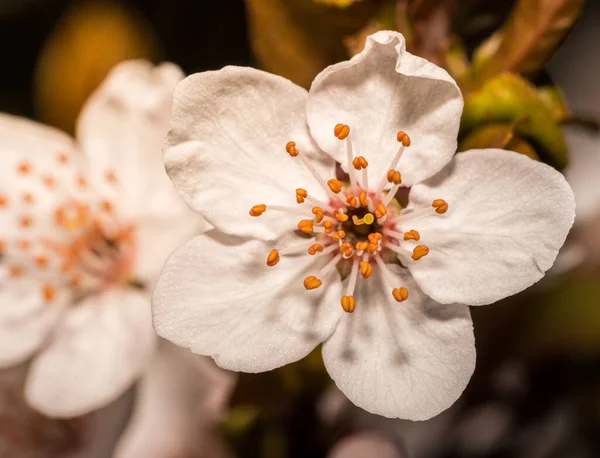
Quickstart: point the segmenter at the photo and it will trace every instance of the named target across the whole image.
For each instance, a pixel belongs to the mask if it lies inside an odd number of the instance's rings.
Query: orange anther
[[[33,223],[32,217],[26,216],[21,217],[21,218],[19,223],[22,228],[30,228]]]
[[[358,201],[356,197],[352,194],[349,194],[346,198],[346,202],[350,205],[355,207],[358,206]]]
[[[387,208],[381,202],[376,208],[375,215],[378,219],[383,217],[383,216],[387,214]]]
[[[346,256],[347,258],[352,256],[354,250],[352,244],[348,242],[344,242],[340,247],[340,252]]]
[[[32,168],[31,169],[31,165],[27,162],[22,162],[18,165],[17,169],[19,173],[25,175],[30,173]]]
[[[373,232],[368,235],[368,240],[372,243],[376,243],[381,240],[382,240],[383,237],[381,233],[377,232]]]
[[[271,250],[267,258],[267,262],[266,262],[268,266],[274,266],[279,262],[280,258],[280,256],[278,250],[274,249],[272,250]]]
[[[54,188],[56,185],[56,180],[53,176],[49,175],[46,176],[42,178],[46,186],[50,188]]]
[[[44,298],[46,302],[51,302],[55,299],[56,295],[56,289],[52,286],[48,284],[43,285],[42,293]]]
[[[304,202],[306,197],[308,196],[307,191],[301,188],[297,188],[299,189],[296,189],[296,200],[298,204],[302,203]]]
[[[343,296],[341,299],[341,305],[344,311],[348,313],[352,313],[355,309],[355,298],[352,296]]]
[[[249,212],[250,216],[257,217],[261,215],[265,212],[267,208],[265,204],[261,204],[253,206]]]
[[[412,259],[416,261],[427,255],[429,253],[429,249],[427,246],[423,245],[419,245],[413,249]]]
[[[365,207],[368,206],[367,192],[363,190],[363,191],[360,192],[359,197],[360,204]]]
[[[401,302],[405,301],[408,297],[408,292],[407,288],[403,287],[399,288],[394,288],[392,291],[392,295],[397,302]]]
[[[117,179],[115,172],[112,170],[106,170],[104,176],[107,182],[108,182],[112,184],[116,183]]]
[[[432,202],[432,207],[436,208],[436,213],[441,214],[445,214],[448,209],[448,204],[442,199],[437,199]]]
[[[369,245],[369,243],[368,242],[360,241],[358,242],[356,242],[355,247],[357,251],[363,251],[367,249]]]
[[[30,249],[31,245],[31,242],[27,240],[20,240],[17,245],[19,249],[23,250],[21,251],[26,251]]]
[[[23,201],[28,204],[32,204],[34,201],[33,195],[30,193],[24,193],[22,197]]]
[[[312,212],[315,216],[315,219],[316,223],[320,223],[323,219],[324,218],[324,214],[323,210],[319,207],[314,207],[312,208]]]
[[[79,176],[77,179],[77,185],[81,188],[86,188],[88,184],[86,178],[82,176]]]
[[[68,164],[69,160],[69,158],[68,154],[64,153],[60,153],[59,155],[58,153],[58,160],[62,165]]]
[[[334,128],[334,134],[338,139],[343,140],[348,137],[348,136],[350,132],[350,128],[348,125],[342,124],[337,124]]]
[[[308,248],[308,254],[313,255],[314,255],[318,252],[322,252],[324,248],[321,244],[315,243]]]
[[[9,271],[9,275],[14,278],[22,276],[24,272],[24,269],[20,266],[10,266]]]
[[[406,147],[410,146],[411,142],[410,138],[405,132],[401,131],[400,130],[397,134],[397,141],[403,145],[405,147]]]
[[[360,262],[360,272],[362,276],[366,279],[370,277],[372,273],[373,269],[372,265],[365,261]]]
[[[377,243],[369,243],[367,249],[369,253],[374,253],[378,250],[379,246]]]
[[[335,179],[331,179],[327,181],[327,184],[330,189],[333,193],[337,194],[341,191],[342,187],[342,183],[339,180]]]
[[[46,268],[48,265],[48,258],[44,256],[37,256],[35,259],[35,261],[38,267],[41,268]]]
[[[322,285],[322,281],[316,277],[314,276],[309,276],[304,279],[304,287],[308,290],[312,290],[317,288],[321,286]]]
[[[6,208],[8,205],[8,199],[4,196],[0,196],[0,208]]]
[[[405,241],[412,240],[418,241],[420,240],[420,236],[419,232],[413,229],[405,233],[403,238]]]
[[[331,234],[333,231],[333,222],[330,220],[328,220],[324,222],[325,233],[327,234]]]
[[[348,220],[349,218],[349,216],[347,214],[343,213],[340,211],[335,211],[334,214],[335,218],[340,222],[344,222]]]
[[[5,249],[5,245],[6,246],[4,241],[2,240],[0,240],[0,255],[4,253]]]
[[[337,231],[332,237],[335,241],[338,241],[346,237],[346,235],[345,231],[341,230]]]
[[[312,221],[308,220],[301,220],[298,224],[298,229],[305,233],[309,234],[313,232],[314,229]]]
[[[297,157],[300,153],[298,149],[296,147],[296,143],[293,141],[289,141],[286,145],[286,150],[291,157]]]
[[[394,184],[398,185],[402,183],[401,175],[400,172],[396,171],[397,170],[390,169],[387,173],[387,181]]]
[[[368,167],[368,163],[366,159],[362,156],[359,156],[354,159],[352,163],[354,168],[358,170],[364,169]]]

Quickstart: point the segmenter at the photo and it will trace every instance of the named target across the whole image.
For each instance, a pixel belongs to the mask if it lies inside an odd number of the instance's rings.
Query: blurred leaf
[[[257,406],[249,405],[241,405],[230,408],[228,411],[228,415],[222,424],[222,426],[229,435],[234,436],[243,435],[247,430],[253,426],[260,416],[260,411]]]
[[[316,3],[320,3],[323,4],[330,6],[334,6],[340,8],[346,8],[351,5],[355,3],[364,0],[312,0]]]
[[[517,152],[536,160],[540,160],[534,149],[527,141],[515,134],[515,124],[487,124],[473,131],[459,142],[458,151],[466,151],[471,149],[494,148],[504,149]]]
[[[484,81],[500,73],[507,71],[525,74],[536,72],[546,64],[572,27],[582,10],[584,0],[519,0],[511,15],[500,31],[493,34],[474,53],[473,77],[477,81]]]
[[[555,121],[559,123],[571,117],[570,111],[563,93],[557,86],[546,86],[538,88],[538,93],[541,99],[551,111]]]
[[[405,2],[402,0],[398,2],[398,6],[393,3],[383,3],[366,25],[356,33],[345,37],[343,41],[349,56],[354,56],[363,50],[368,36],[382,30],[404,30],[405,37],[409,42],[411,34],[405,14]],[[406,35],[407,31],[409,35]]]
[[[568,151],[564,136],[560,127],[555,121],[552,112],[541,98],[535,87],[525,80],[514,74],[502,74],[486,82],[482,88],[470,94],[466,99],[461,124],[461,136],[485,124],[514,123],[516,133],[532,142],[542,160],[559,169],[563,168],[567,165],[568,157]]]
[[[450,45],[446,53],[445,60],[445,68],[454,79],[458,80],[462,78],[468,70],[470,64],[464,45],[455,39]]]
[[[365,27],[377,9],[377,5],[366,1],[357,2],[344,9],[333,8],[306,0],[246,0],[252,49],[260,65],[264,70],[283,76],[304,87],[309,87],[315,76],[330,64],[347,59],[348,54],[343,42],[344,37],[354,34]]]
[[[408,13],[413,22],[413,36],[411,40],[407,42],[407,49],[412,53],[428,60],[442,67],[446,67],[446,56],[450,47],[452,33],[451,26],[456,0],[415,0],[409,6]]]
[[[35,94],[38,113],[41,120],[73,134],[76,119],[83,104],[91,93],[102,81],[114,65],[123,60],[138,58],[156,59],[159,55],[158,42],[148,24],[135,14],[121,6],[111,3],[88,2],[79,4],[67,11],[50,36],[43,49],[37,66],[35,78]]]

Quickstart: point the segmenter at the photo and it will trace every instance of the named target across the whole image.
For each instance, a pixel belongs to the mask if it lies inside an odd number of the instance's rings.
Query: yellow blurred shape
[[[67,132],[73,133],[76,119],[83,104],[94,89],[101,83],[112,67],[121,61],[136,58],[156,59],[160,56],[158,40],[149,24],[136,14],[115,3],[93,1],[79,4],[68,10],[58,23],[44,46],[36,68],[34,93],[37,112],[41,121],[55,126]]]
[[[319,3],[324,4],[330,6],[335,6],[341,8],[345,8],[361,0],[312,0],[316,3]]]

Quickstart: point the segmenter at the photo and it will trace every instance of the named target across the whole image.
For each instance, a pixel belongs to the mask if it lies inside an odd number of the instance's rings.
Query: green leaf
[[[461,137],[486,124],[494,124],[503,123],[514,124],[514,132],[531,142],[542,160],[559,169],[563,168],[567,165],[568,155],[568,150],[562,130],[555,120],[552,111],[540,97],[536,87],[517,75],[511,74],[502,74],[488,81],[478,90],[470,94],[466,99],[461,124]]]
[[[475,51],[471,77],[477,81],[484,81],[500,73],[507,71],[525,74],[530,74],[539,70],[547,63],[570,30],[579,16],[585,0],[519,0],[511,15],[500,31],[493,34]]]
[[[571,113],[563,93],[557,86],[553,86],[538,87],[538,93],[541,99],[551,111],[556,122],[560,123],[571,118]]]
[[[506,124],[487,124],[473,131],[460,141],[458,149],[459,152],[466,151],[472,149],[497,148],[513,151],[527,156],[538,161],[539,158],[531,144],[516,134],[515,131],[517,124]]]

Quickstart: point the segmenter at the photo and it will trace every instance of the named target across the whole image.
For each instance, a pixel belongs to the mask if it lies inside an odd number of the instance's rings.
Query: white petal
[[[462,95],[455,82],[444,70],[429,62],[406,51],[404,37],[396,32],[382,31],[368,37],[365,48],[362,52],[350,60],[330,66],[317,76],[310,89],[307,111],[311,133],[321,148],[343,164],[347,163],[344,143],[333,136],[333,128],[339,122],[350,126],[352,140],[357,151],[355,155],[363,155],[369,163],[369,182],[377,185],[387,171],[399,146],[396,137],[398,131],[405,131],[411,137],[411,146],[406,149],[397,169],[401,172],[405,184],[410,185],[428,178],[444,167],[451,159],[456,150],[458,129],[463,105]]]
[[[266,266],[266,258],[272,246],[256,240],[246,241],[216,233],[207,233],[220,238],[215,239],[208,235],[198,236],[175,252],[167,262],[157,286],[153,300],[154,325],[157,333],[178,345],[190,348],[193,352],[213,357],[219,366],[236,371],[257,372],[269,370],[298,360],[306,355],[331,334],[341,315],[340,299],[341,283],[336,270],[323,280],[321,288],[310,291],[304,290],[303,279],[309,275],[315,275],[328,260],[326,256],[315,258],[305,254],[293,257],[283,256],[275,267]]]
[[[146,367],[150,360],[156,340],[151,326],[149,309],[150,303],[148,296],[134,290],[110,290],[98,296],[91,296],[70,310],[54,333],[52,343],[32,362],[25,390],[28,402],[36,409],[47,416],[60,417],[72,417],[82,415],[105,405],[114,400],[127,389]]]
[[[290,158],[285,148],[288,141],[295,141],[298,149],[311,159],[325,180],[334,177],[334,162],[323,154],[312,154],[316,149],[308,132],[305,119],[306,91],[283,78],[250,68],[226,67],[221,70],[195,74],[185,79],[176,89],[171,128],[164,150],[166,168],[175,185],[191,207],[203,215],[217,228],[226,233],[244,236],[249,235],[266,240],[272,240],[296,225],[300,218],[278,213],[269,213],[259,218],[251,218],[248,213],[252,206],[259,204],[288,205],[297,206],[295,188],[302,188],[317,199],[326,199],[326,193],[301,165],[298,158]]]
[[[485,150],[473,150],[458,154],[449,166],[427,182],[414,186],[410,193],[410,205],[416,208],[431,208],[431,213],[407,224],[421,234],[420,242],[430,248],[429,254],[421,260],[407,264],[422,290],[436,301],[444,303],[460,302],[472,305],[481,305],[493,302],[521,291],[539,280],[552,265],[573,223],[575,203],[572,191],[562,175],[550,167],[513,152],[489,149]],[[437,215],[430,206],[434,199],[445,199],[450,209],[443,215]]]
[[[11,366],[22,362],[32,355],[43,343],[60,317],[64,307],[64,301],[57,303],[45,303],[41,293],[43,286],[32,280],[26,279],[2,279],[0,286],[0,367]]]
[[[210,359],[192,354],[189,350],[176,347],[168,342],[162,341],[153,363],[140,382],[133,416],[116,449],[115,458],[159,458],[181,456],[206,456],[209,447],[214,445],[210,434],[216,423],[223,415],[235,378],[234,374],[219,369]]]
[[[405,454],[400,452],[398,446],[386,438],[375,433],[361,433],[343,439],[337,443],[333,449],[328,455],[329,458],[364,458],[368,456],[379,458],[402,458],[406,456]]]
[[[397,277],[398,285],[386,285],[380,270],[376,266],[371,277],[358,285],[355,311],[343,317],[333,335],[323,346],[323,358],[326,368],[338,387],[353,403],[369,412],[387,417],[420,420],[431,418],[451,406],[463,392],[475,368],[475,354],[473,330],[468,307],[460,305],[444,305],[436,303],[422,293],[405,270],[395,266],[389,266]],[[391,295],[391,287],[402,287],[409,289],[409,298],[403,303],[396,302]]]

